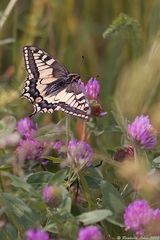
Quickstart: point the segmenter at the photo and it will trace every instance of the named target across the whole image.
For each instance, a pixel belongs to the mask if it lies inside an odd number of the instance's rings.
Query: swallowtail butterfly
[[[31,101],[34,107],[34,112],[31,114],[33,115],[38,112],[47,112],[51,113],[55,111],[62,111],[68,114],[72,115],[88,120],[91,112],[89,102],[85,96],[85,95],[80,84],[80,77],[78,74],[74,74],[70,73],[65,67],[42,50],[36,47],[30,46],[25,46],[23,49],[25,65],[27,70],[28,74],[22,94],[22,96],[26,98]]]

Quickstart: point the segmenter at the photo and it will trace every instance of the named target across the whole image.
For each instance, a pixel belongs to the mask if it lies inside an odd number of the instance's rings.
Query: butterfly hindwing
[[[45,95],[44,99],[35,105],[35,111],[37,112],[41,111],[42,112],[48,112],[52,113],[54,111],[62,111],[68,114],[87,119],[90,114],[90,108],[89,103],[81,89],[79,84],[77,82],[73,82],[66,88],[65,88],[54,95],[48,94],[50,95]]]
[[[58,101],[57,106],[59,108],[63,111],[67,113],[67,114],[71,114],[78,117],[85,118],[87,119],[90,114],[90,108],[89,103],[81,89],[80,84],[76,82],[72,82],[74,83],[69,84],[67,88],[60,92],[55,96],[55,102]],[[57,109],[56,109],[54,110],[59,110]]]
[[[22,95],[23,96],[33,103],[34,109],[33,114],[40,112],[45,112],[62,111],[68,114],[83,118],[88,120],[90,113],[90,108],[89,103],[84,94],[80,86],[79,81],[79,76],[75,74],[70,74],[65,67],[42,50],[38,48],[34,47],[27,46],[23,49],[26,68],[29,75],[25,83]]]

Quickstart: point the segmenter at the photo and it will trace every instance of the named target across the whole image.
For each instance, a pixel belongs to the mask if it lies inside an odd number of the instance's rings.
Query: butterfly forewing
[[[56,77],[54,78],[59,78],[67,76],[69,73],[67,69],[61,64],[50,56],[47,53],[40,49],[35,47],[27,46],[23,48],[25,64],[26,64],[26,68],[29,74],[34,74],[32,75],[36,78],[46,78],[49,76]]]
[[[80,86],[79,81],[77,77],[78,75],[70,74],[65,67],[42,50],[38,48],[30,46],[26,46],[23,50],[26,69],[29,75],[25,83],[22,95],[32,102],[34,107],[34,114],[37,112],[45,112],[62,111],[68,114],[83,118],[88,120],[90,113],[90,108],[89,103],[84,94]]]

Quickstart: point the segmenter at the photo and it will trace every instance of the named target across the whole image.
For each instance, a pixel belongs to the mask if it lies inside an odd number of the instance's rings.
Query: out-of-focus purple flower
[[[134,149],[133,147],[129,145],[130,146],[126,146],[123,148],[118,149],[114,155],[114,160],[116,161],[120,161],[120,162],[126,159],[133,158],[134,156]]]
[[[35,139],[25,139],[20,141],[18,146],[16,150],[17,156],[20,162],[23,162],[28,159],[29,160],[33,160],[44,161],[41,158],[44,151],[44,146],[43,142],[41,142]]]
[[[133,122],[129,124],[128,125],[128,135],[132,137],[133,139],[139,143],[141,147],[146,149],[150,149],[154,148],[157,143],[157,136],[155,131],[153,127],[150,122],[149,116],[145,116],[141,115],[143,116],[137,116]]]
[[[26,233],[26,240],[49,240],[49,237],[48,233],[40,229],[29,229]]]
[[[22,119],[18,121],[17,125],[17,129],[20,134],[25,138],[33,138],[36,134],[37,128],[35,123],[28,117],[24,118],[22,118]]]
[[[103,240],[104,238],[100,230],[97,226],[86,226],[88,227],[84,227],[79,230],[78,236],[77,240]]]
[[[91,114],[97,117],[103,117],[107,115],[107,112],[106,112],[102,109],[101,104],[97,101],[99,96],[100,90],[100,86],[99,82],[95,77],[91,77],[88,82],[85,86],[85,91],[84,91],[87,98],[90,100]]]
[[[57,151],[58,153],[61,149],[65,144],[65,142],[60,140],[55,140],[53,143],[53,149]]]
[[[78,83],[82,91],[85,92],[85,86],[84,82],[80,79],[79,79]]]
[[[68,149],[67,156],[70,163],[76,165],[74,166],[82,168],[84,167],[88,167],[92,165],[93,151],[89,144],[83,141],[79,141],[74,139],[75,140],[70,140],[68,144]]]
[[[91,77],[85,87],[85,92],[87,97],[92,100],[97,100],[97,99],[99,95],[100,89],[100,85],[98,81],[95,77],[92,77],[92,79]]]
[[[46,186],[43,188],[42,195],[45,202],[50,205],[56,207],[61,203],[62,198],[62,194],[60,186],[53,185],[51,186]]]
[[[153,220],[157,220],[157,218],[160,222],[160,209],[155,209],[153,212]]]
[[[42,193],[44,201],[48,203],[49,202],[51,202],[54,197],[54,190],[53,186],[46,186],[43,188],[43,192]]]
[[[136,200],[128,206],[125,210],[124,217],[125,229],[128,230],[133,230],[136,234],[138,236],[143,236],[144,234],[144,229],[147,224],[152,220],[154,215],[154,211],[153,210],[145,200]]]

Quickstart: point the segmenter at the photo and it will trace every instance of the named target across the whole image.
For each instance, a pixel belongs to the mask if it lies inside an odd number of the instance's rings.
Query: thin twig
[[[12,10],[14,6],[18,0],[10,0],[10,1],[7,6],[2,15],[0,19],[0,31],[2,29],[4,24]]]
[[[86,129],[86,121],[83,121],[82,128],[82,139],[84,142],[87,138],[87,137],[86,134],[87,136]]]

